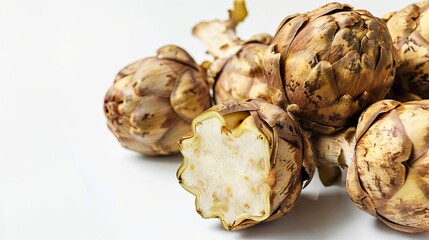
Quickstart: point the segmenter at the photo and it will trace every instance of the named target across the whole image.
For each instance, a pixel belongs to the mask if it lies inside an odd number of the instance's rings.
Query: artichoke
[[[263,69],[263,58],[266,50],[271,41],[272,37],[267,34],[259,34],[252,37],[248,41],[243,41],[235,34],[235,28],[239,22],[243,21],[247,15],[247,11],[243,0],[236,0],[234,9],[230,11],[230,15],[228,20],[224,21],[215,20],[198,23],[193,29],[193,34],[204,43],[207,48],[209,53],[215,58],[208,69],[208,76],[209,82],[213,85],[213,96],[215,103],[221,103],[228,100],[235,100],[242,101],[248,99],[253,99],[260,98],[267,101],[271,101],[270,93],[265,75]],[[240,18],[236,17],[239,14]]]
[[[384,17],[388,28],[392,36],[394,45],[398,52],[400,59],[395,80],[392,97],[401,101],[428,99],[429,97],[429,9],[429,1],[423,1],[419,3],[411,5],[398,12],[391,13]]]
[[[184,160],[177,173],[180,184],[188,191],[196,196],[196,208],[198,213],[205,218],[219,217],[225,230],[236,230],[251,226],[261,222],[274,220],[286,214],[294,205],[305,181],[309,182],[313,175],[315,167],[311,146],[307,137],[303,133],[297,121],[285,111],[261,99],[256,99],[243,102],[229,101],[214,106],[194,119],[192,123],[193,134],[180,140],[179,144]]]
[[[159,49],[157,56],[137,61],[127,66],[118,73],[113,85],[106,94],[104,104],[105,114],[107,118],[108,127],[125,148],[148,155],[163,155],[175,153],[179,151],[177,144],[181,137],[191,132],[190,121],[199,114],[211,106],[211,102],[205,69],[196,64],[190,55],[179,47],[170,45]]]
[[[386,100],[375,103],[371,106],[361,115],[356,132],[356,146],[353,158],[347,173],[347,190],[351,198],[359,208],[377,217],[391,228],[401,231],[411,233],[429,231],[429,116],[429,100],[418,101],[403,103],[391,100]]]
[[[271,87],[275,89],[276,94],[272,95],[272,102],[287,109],[301,120],[304,128],[328,134],[332,133],[351,124],[351,119],[358,116],[361,111],[371,103],[384,98],[392,85],[396,66],[396,56],[392,40],[385,24],[365,10],[354,10],[351,6],[338,3],[331,3],[305,14],[297,14],[285,18],[278,28],[264,59],[265,71]]]
[[[215,103],[221,103],[230,100],[235,100],[242,101],[248,99],[254,99],[259,98],[267,101],[271,101],[270,91],[268,87],[267,80],[264,74],[263,67],[263,57],[271,39],[270,36],[261,34],[256,36],[243,44],[241,49],[234,55],[229,58],[226,62],[222,60],[222,64],[213,63],[209,69],[209,77],[213,78],[214,85],[213,96]]]

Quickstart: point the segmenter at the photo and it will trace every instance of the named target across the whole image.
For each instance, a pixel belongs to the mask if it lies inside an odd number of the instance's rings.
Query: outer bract
[[[350,124],[352,118],[360,113],[365,107],[371,103],[384,98],[392,84],[395,73],[395,50],[387,28],[383,22],[366,11],[362,10],[353,10],[352,6],[336,3],[331,3],[305,14],[298,14],[285,18],[278,28],[264,61],[266,72],[271,86],[283,94],[283,98],[278,98],[281,94],[274,95],[273,103],[283,106],[289,105],[287,109],[301,119],[304,127],[324,133],[332,133]]]
[[[414,233],[419,232],[429,231],[429,116],[429,100],[402,103],[391,100],[386,100],[375,103],[371,106],[361,115],[356,133],[356,139],[357,143],[354,158],[348,169],[347,184],[347,190],[351,198],[359,208],[377,217],[390,227],[399,231]]]
[[[215,59],[227,59],[236,53],[241,49],[243,43],[237,36],[235,30],[236,26],[241,22],[247,17],[247,12],[246,5],[244,0],[234,0],[234,8],[229,11],[229,19],[222,21],[217,19],[209,21],[204,21],[199,23],[195,25],[192,31],[193,35],[203,42],[207,48],[207,52],[211,54]]]
[[[175,153],[179,151],[177,143],[180,138],[191,131],[190,123],[193,118],[211,106],[211,102],[205,70],[196,64],[186,51],[176,46],[166,46],[159,49],[156,57],[149,58],[138,61],[126,67],[119,72],[112,87],[107,92],[104,103],[105,112],[108,122],[108,127],[124,147],[148,155],[162,155]]]
[[[411,5],[397,12],[388,14],[384,19],[391,34],[395,47],[398,51],[400,58],[400,63],[398,66],[394,87],[393,97],[401,101],[426,99],[429,98],[429,1],[423,1],[419,3]]]
[[[196,196],[196,210],[204,218],[219,217],[224,228],[230,230],[236,230],[251,226],[261,222],[277,219],[291,210],[300,194],[304,180],[308,183],[313,175],[315,167],[311,148],[307,137],[303,135],[299,125],[289,114],[280,108],[259,99],[242,102],[229,101],[215,106],[198,116],[192,123],[193,135],[182,139],[179,144],[184,160],[178,171],[177,176],[181,185],[188,191]]]

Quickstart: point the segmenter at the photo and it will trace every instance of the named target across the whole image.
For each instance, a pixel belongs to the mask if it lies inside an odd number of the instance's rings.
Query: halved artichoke
[[[307,13],[293,15],[285,18],[278,28],[264,59],[266,74],[269,79],[269,84],[280,94],[272,95],[272,102],[287,109],[301,120],[304,128],[310,129],[320,132],[329,134],[351,125],[351,119],[358,116],[369,104],[384,98],[392,85],[396,67],[395,52],[392,41],[386,26],[382,21],[364,10],[354,10],[351,6],[338,3],[330,3]]]
[[[184,160],[177,173],[180,184],[188,191],[196,196],[196,208],[198,213],[205,218],[219,217],[225,230],[236,230],[251,226],[261,222],[277,219],[287,213],[294,205],[305,181],[309,182],[313,175],[315,167],[311,146],[308,139],[303,133],[297,121],[290,115],[280,108],[259,99],[243,102],[229,101],[216,105],[195,118],[192,123],[193,134],[182,139],[179,143]]]
[[[104,102],[105,114],[107,118],[108,127],[117,138],[123,147],[148,155],[163,155],[175,153],[179,151],[177,143],[182,136],[191,132],[190,121],[199,114],[211,106],[211,101],[205,69],[199,66],[186,51],[176,46],[170,45],[160,48],[157,52],[157,56],[137,61],[127,66],[119,72],[113,85],[107,93]]]
[[[399,231],[414,233],[429,231],[429,100],[402,103],[392,100],[383,100],[372,105],[361,115],[356,133],[356,146],[353,160],[349,166],[347,180],[347,190],[351,198],[359,208],[377,217],[390,227]]]

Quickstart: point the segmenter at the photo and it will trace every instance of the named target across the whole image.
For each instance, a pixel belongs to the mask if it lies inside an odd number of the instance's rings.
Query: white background
[[[429,234],[409,235],[391,230],[372,217],[357,209],[348,197],[342,185],[323,189],[317,179],[304,191],[293,211],[282,219],[236,232],[228,232],[222,229],[217,219],[204,220],[194,211],[194,197],[179,186],[175,176],[181,160],[180,156],[148,158],[123,149],[106,127],[103,111],[104,94],[111,85],[117,71],[135,60],[153,55],[158,48],[166,44],[177,44],[188,50],[199,62],[210,57],[205,55],[203,46],[191,36],[191,28],[197,21],[226,17],[226,9],[232,6],[232,0],[203,1],[199,0],[157,0],[80,0],[68,1],[46,0],[0,0],[0,236],[0,240],[39,240],[98,239],[102,240],[165,239],[389,239],[429,239]],[[254,0],[248,2],[249,17],[237,30],[243,39],[260,32],[273,33],[282,18],[295,12],[308,11],[329,1],[306,1]],[[348,1],[357,8],[366,8],[378,16],[405,6],[413,1],[356,1]]]

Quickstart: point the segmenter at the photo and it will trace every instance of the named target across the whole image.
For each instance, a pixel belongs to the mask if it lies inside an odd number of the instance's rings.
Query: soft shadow
[[[256,225],[248,229],[241,230],[242,238],[265,239],[284,239],[286,236],[293,240],[295,236],[300,238],[304,234],[308,236],[312,239],[320,239],[324,232],[331,232],[347,223],[351,215],[350,200],[347,195],[342,191],[337,191],[335,192],[321,193],[316,201],[313,196],[302,193],[296,205],[291,212],[287,214],[283,217],[275,221]]]
[[[412,239],[421,240],[425,239],[425,240],[429,239],[429,232],[423,233],[412,234],[408,233],[400,232],[393,229],[384,224],[383,222],[375,218],[374,222],[376,229],[390,235],[393,237],[395,236],[399,236],[401,240],[402,239]]]
[[[164,156],[148,156],[141,154],[134,154],[129,158],[134,161],[138,161],[142,163],[152,164],[165,166],[179,166],[182,162],[183,158],[181,154],[176,154]]]
[[[140,157],[148,161],[181,161],[182,159],[182,155],[179,153],[175,154],[159,156],[148,156],[140,154]]]

